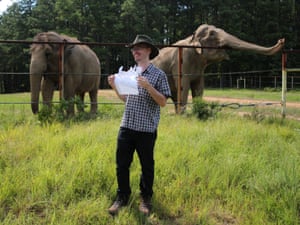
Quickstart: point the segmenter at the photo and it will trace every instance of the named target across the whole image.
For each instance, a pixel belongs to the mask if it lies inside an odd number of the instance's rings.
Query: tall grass
[[[163,108],[155,152],[155,178],[153,204],[153,212],[147,219],[138,213],[140,165],[136,156],[131,167],[131,183],[133,192],[128,207],[122,209],[118,216],[113,218],[106,212],[113,199],[117,187],[115,175],[115,145],[123,107],[119,105],[110,105],[100,106],[100,116],[93,120],[78,122],[60,123],[56,122],[42,126],[31,113],[28,105],[14,108],[0,108],[1,119],[0,134],[0,224],[63,224],[67,225],[86,224],[131,224],[179,225],[216,224],[262,224],[266,225],[277,224],[292,225],[300,223],[300,156],[299,152],[300,140],[300,123],[288,120],[266,119],[261,121],[220,112],[216,118],[201,121],[190,114],[179,116],[174,114],[167,108]]]
[[[177,224],[290,224],[294,224],[299,218],[299,166],[297,162],[299,158],[299,151],[297,145],[290,144],[298,142],[299,132],[289,128],[272,124],[259,124],[239,118],[220,118],[216,120],[198,123],[194,121],[184,122],[180,121],[176,130],[167,129],[170,137],[163,149],[169,149],[164,151],[165,158],[171,157],[166,165],[164,160],[160,160],[160,167],[164,173],[164,178],[161,182],[167,189],[165,197],[167,206],[174,206],[173,211],[189,217],[189,222],[184,220]],[[172,204],[173,200],[178,204]],[[169,198],[174,195],[173,199]]]

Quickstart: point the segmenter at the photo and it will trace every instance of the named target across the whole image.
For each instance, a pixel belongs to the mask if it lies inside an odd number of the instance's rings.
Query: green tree
[[[212,24],[244,40],[262,45],[270,46],[274,44],[278,38],[286,37],[286,49],[299,49],[300,45],[299,35],[300,25],[299,11],[300,7],[300,2],[295,0],[265,0],[261,1],[229,0],[121,0],[19,0],[7,9],[0,17],[0,40],[32,40],[33,36],[42,31],[54,31],[76,37],[81,41],[90,42],[111,43],[112,45],[93,44],[89,46],[96,52],[101,61],[102,73],[106,75],[117,71],[118,67],[122,65],[128,67],[134,63],[130,53],[124,45],[132,41],[137,34],[142,33],[150,35],[156,44],[171,44],[192,34],[199,25],[205,23]],[[280,53],[271,57],[258,55],[251,53],[228,50],[231,60],[208,67],[207,72],[228,72],[262,70],[274,69],[279,71],[281,67]],[[27,72],[30,59],[28,44],[0,44],[1,57],[0,62],[1,70],[13,73],[22,73]],[[0,78],[0,91],[3,91],[3,86],[8,87],[12,90],[19,90],[28,82],[28,76],[14,75],[7,76],[2,74]],[[299,54],[289,54],[288,61],[290,67],[299,67]],[[105,87],[106,76],[102,83]],[[123,43],[118,45],[113,43]]]
[[[5,72],[9,73],[4,76],[4,86],[5,92],[11,92],[28,90],[29,76],[23,73],[28,71],[29,63],[28,44],[17,43],[15,44],[4,44],[2,47],[6,57],[1,57],[0,63],[1,67]],[[2,15],[1,20],[1,24],[0,29],[1,39],[6,40],[26,40],[31,34],[28,28],[30,25],[30,20],[31,10],[33,5],[32,1],[23,0],[17,3],[15,3]]]
[[[29,28],[31,32],[31,38],[35,35],[40,32],[51,31],[56,31],[57,27],[57,19],[56,21],[57,14],[55,10],[55,6],[56,0],[37,0],[36,3],[32,9],[31,15],[29,16],[30,18],[30,22],[31,26]]]

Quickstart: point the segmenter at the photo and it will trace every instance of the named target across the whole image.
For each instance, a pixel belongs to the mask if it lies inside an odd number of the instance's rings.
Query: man
[[[119,94],[116,88],[114,75],[108,76],[108,83],[115,91],[119,98],[125,102],[125,109],[121,123],[117,141],[116,160],[117,167],[116,169],[118,186],[116,199],[112,205],[108,210],[110,214],[114,215],[118,213],[119,209],[127,204],[131,193],[130,182],[130,174],[129,170],[133,159],[133,155],[136,149],[141,166],[140,189],[141,201],[139,207],[140,212],[148,216],[151,209],[151,198],[153,194],[154,168],[154,147],[157,135],[157,129],[160,117],[160,107],[164,107],[167,102],[167,98],[171,96],[170,89],[167,80],[166,74],[161,70],[155,67],[150,60],[157,56],[159,51],[152,43],[151,38],[146,35],[137,35],[133,43],[129,45],[136,64],[141,70],[141,74],[137,77],[138,91],[138,95],[123,95]]]

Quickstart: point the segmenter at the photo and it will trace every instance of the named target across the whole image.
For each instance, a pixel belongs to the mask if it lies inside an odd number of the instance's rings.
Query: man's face
[[[145,44],[138,44],[134,46],[131,49],[131,51],[135,61],[137,62],[145,60],[148,60],[149,58],[150,52],[151,54],[151,50],[150,46],[149,46]]]

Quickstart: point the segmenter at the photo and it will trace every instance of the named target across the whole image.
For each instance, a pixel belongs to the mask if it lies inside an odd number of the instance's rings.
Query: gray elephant
[[[43,104],[50,106],[53,98],[54,90],[57,88],[59,79],[59,52],[60,44],[56,42],[65,42],[64,49],[64,72],[63,88],[62,97],[66,100],[71,100],[78,95],[83,103],[85,92],[89,92],[89,94],[91,105],[91,113],[96,114],[98,105],[97,100],[98,90],[100,82],[101,70],[99,60],[97,56],[88,46],[80,44],[73,44],[76,42],[81,43],[76,39],[65,35],[61,35],[55,32],[44,32],[36,35],[31,46],[30,80],[31,92],[31,107],[34,114],[38,113],[39,109],[39,101],[40,89],[41,91],[43,100]],[[67,115],[72,116],[74,113],[74,104],[70,104],[67,110]],[[37,43],[35,42],[55,42],[53,43]],[[67,43],[71,41],[71,45]]]
[[[176,106],[177,100],[178,68],[178,48],[172,47],[167,47],[162,49],[161,48],[159,55],[152,60],[153,64],[162,69],[167,74],[173,76],[168,76],[168,79],[172,94],[172,99],[175,105],[175,109],[177,113],[183,112],[187,103],[189,89],[191,89],[193,98],[198,96],[202,97],[204,88],[204,72],[206,67],[210,64],[224,60],[229,58],[224,49],[208,48],[182,48],[182,74],[183,74],[181,82],[181,97],[180,101],[181,105],[180,110]],[[179,45],[199,47],[227,47],[240,50],[248,50],[259,54],[272,55],[281,50],[284,45],[284,39],[280,39],[273,47],[265,47],[243,41],[232,35],[227,33],[223,30],[211,25],[203,24],[198,27],[194,34],[173,44],[175,45]]]

